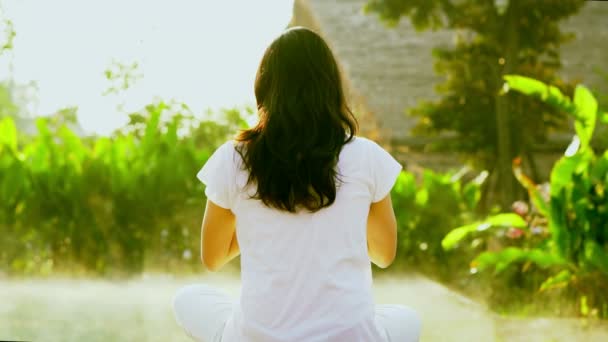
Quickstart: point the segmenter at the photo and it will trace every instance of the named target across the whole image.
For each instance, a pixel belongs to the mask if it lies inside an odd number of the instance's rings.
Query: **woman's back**
[[[369,140],[356,137],[357,121],[346,102],[338,65],[329,47],[319,35],[308,29],[295,27],[287,30],[270,44],[260,62],[254,86],[259,120],[254,126],[238,133],[235,140],[222,145],[210,158],[197,176],[206,184],[207,203],[201,231],[202,262],[211,270],[217,270],[240,254],[242,290],[238,304],[219,291],[203,284],[185,287],[176,296],[174,305],[178,321],[196,340],[222,342],[291,342],[338,341],[363,342],[416,340],[419,333],[419,321],[411,310],[401,306],[375,306],[372,297],[371,261],[386,268],[395,257],[397,236],[396,222],[389,193],[402,167],[381,147]]]
[[[339,177],[335,202],[330,206],[312,213],[305,210],[293,213],[268,207],[251,196],[256,190],[247,184],[248,173],[242,166],[241,157],[235,150],[233,141],[221,146],[197,176],[208,185],[208,193],[217,204],[232,210],[236,217],[236,232],[241,253],[242,292],[239,305],[224,331],[224,341],[308,341],[323,340],[378,341],[383,340],[374,322],[374,305],[371,290],[372,281],[370,260],[368,254],[366,228],[370,204],[384,198],[390,190],[401,167],[393,158],[376,144],[364,138],[355,138],[342,148],[337,165]],[[235,184],[221,188],[221,184]]]

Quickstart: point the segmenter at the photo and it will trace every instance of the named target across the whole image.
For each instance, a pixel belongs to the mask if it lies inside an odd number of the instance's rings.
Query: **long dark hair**
[[[329,47],[319,35],[306,28],[296,27],[287,30],[272,42],[265,52],[258,69],[255,82],[255,91],[259,120],[255,127],[241,132],[235,139],[242,144],[237,144],[237,150],[243,159],[245,167],[249,173],[248,184],[255,184],[257,189],[253,198],[260,199],[266,206],[295,213],[302,206],[312,212],[331,205],[336,199],[338,176],[336,168],[339,154],[343,146],[352,140],[357,131],[357,121],[346,103],[339,68]]]

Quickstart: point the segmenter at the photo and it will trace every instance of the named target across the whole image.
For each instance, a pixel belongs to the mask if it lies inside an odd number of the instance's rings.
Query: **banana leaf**
[[[504,78],[508,85],[509,89],[512,89],[526,95],[535,97],[566,112],[570,113],[574,115],[576,111],[575,104],[555,86],[549,85],[535,79],[523,76],[515,75],[505,75]]]
[[[528,261],[533,263],[542,268],[547,268],[553,266],[561,266],[566,265],[566,262],[561,258],[552,253],[538,249],[523,249],[516,247],[508,247],[497,252],[484,252],[478,255],[471,263],[471,267],[475,268],[479,271],[494,267],[494,273],[496,274],[500,273],[513,263]]]
[[[486,230],[491,228],[500,227],[504,227],[527,228],[527,222],[519,215],[512,213],[507,213],[505,214],[499,214],[488,218],[484,221],[466,225],[451,230],[443,239],[441,243],[443,248],[447,250],[453,249],[460,241],[473,232]]]

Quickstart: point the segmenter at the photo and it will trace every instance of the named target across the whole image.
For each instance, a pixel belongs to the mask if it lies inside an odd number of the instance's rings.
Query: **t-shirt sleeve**
[[[402,168],[401,164],[392,157],[389,153],[376,143],[370,140],[369,162],[371,167],[371,184],[372,182],[371,192],[372,202],[374,203],[379,201],[386,197],[390,192]]]
[[[207,161],[197,175],[197,178],[206,185],[205,192],[206,197],[214,203],[219,206],[226,209],[231,209],[232,205],[234,184],[234,152],[235,154],[233,142],[227,142],[218,148]]]

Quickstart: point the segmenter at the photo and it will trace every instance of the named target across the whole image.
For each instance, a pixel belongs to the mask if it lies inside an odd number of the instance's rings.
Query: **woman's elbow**
[[[385,252],[377,261],[376,265],[381,268],[384,269],[389,267],[394,261],[396,257],[396,250],[392,250],[392,251]]]
[[[217,259],[210,256],[206,255],[204,253],[201,255],[201,259],[202,263],[209,271],[214,272],[218,271],[221,267],[222,265],[217,260]]]
[[[379,261],[380,265],[377,265],[381,268],[387,268],[393,263],[396,258],[397,250],[397,241],[396,228],[388,231],[394,233],[386,237],[382,244],[382,246],[379,250]]]

